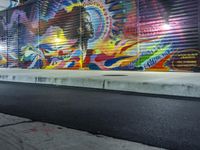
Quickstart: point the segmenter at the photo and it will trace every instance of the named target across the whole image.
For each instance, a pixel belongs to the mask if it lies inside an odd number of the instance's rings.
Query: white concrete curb
[[[200,97],[200,74],[194,73],[168,73],[146,72],[123,72],[106,71],[108,72],[102,71],[77,71],[43,70],[21,70],[23,69],[10,70],[2,69],[0,72],[0,81],[18,82],[43,84],[67,86],[82,87],[101,89],[110,90],[124,91],[144,93],[154,94],[169,95],[191,97]],[[110,76],[103,76],[105,75],[112,75]],[[117,76],[111,76],[115,74]]]

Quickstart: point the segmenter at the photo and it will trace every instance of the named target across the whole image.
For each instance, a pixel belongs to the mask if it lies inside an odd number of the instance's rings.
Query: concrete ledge
[[[200,74],[196,73],[172,73],[154,72],[138,72],[116,71],[76,71],[54,70],[33,70],[11,69],[0,69],[0,81],[18,82],[27,83],[47,84],[52,85],[72,86],[77,87],[83,87],[101,89],[122,91],[137,92],[142,93],[157,94],[178,96],[193,97],[200,97]]]
[[[105,85],[105,89],[111,90],[126,91],[142,93],[156,94],[167,95],[179,96],[190,97],[200,97],[200,86],[194,85],[181,84],[173,83],[175,84],[162,83],[158,84],[160,83],[142,82],[128,82],[112,80],[106,80]]]

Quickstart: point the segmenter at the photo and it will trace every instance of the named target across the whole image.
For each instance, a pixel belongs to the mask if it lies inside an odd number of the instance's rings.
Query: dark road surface
[[[32,119],[36,121],[42,121],[56,124],[75,129],[87,131],[97,134],[101,134],[146,144],[166,148],[173,150],[200,150],[200,99],[175,97],[160,96],[121,92],[105,91],[101,90],[51,86],[28,84],[10,83],[0,82],[0,112]]]

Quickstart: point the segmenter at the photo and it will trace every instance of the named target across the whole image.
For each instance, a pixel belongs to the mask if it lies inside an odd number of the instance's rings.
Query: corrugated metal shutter
[[[7,12],[3,11],[1,12],[0,13],[0,67],[3,68],[7,67],[7,37],[6,24],[5,26],[6,22],[6,13]]]
[[[193,68],[198,66],[199,52],[199,46],[198,23],[198,0],[194,0],[190,1],[186,0],[164,0],[166,1],[159,0],[155,0],[151,1],[147,0],[140,0],[139,3],[140,29],[140,34],[139,38],[141,44],[139,45],[141,55],[139,61],[136,66],[144,70],[172,71],[191,71]]]
[[[7,44],[2,51],[3,55],[8,49],[8,67],[36,68],[53,69],[66,69],[115,70],[135,70],[174,71],[191,71],[200,66],[199,58],[200,54],[199,50],[200,42],[199,36],[200,32],[199,25],[200,8],[198,0],[189,1],[185,0],[92,0],[83,0],[80,4],[80,0],[38,0],[38,3],[30,3],[26,5],[5,11],[0,13],[7,18],[7,30],[0,27],[2,31],[1,41],[2,45]],[[6,66],[3,63],[2,67]]]
[[[43,66],[42,61],[42,53],[39,51],[38,46],[39,39],[38,35],[39,31],[39,7],[38,3],[28,3],[28,4],[21,6],[16,9],[19,13],[18,33],[18,39],[19,59],[20,67],[23,68],[40,68]]]
[[[54,0],[44,0],[40,2],[40,35],[41,36],[40,46],[45,52],[47,64],[46,69],[79,69],[81,66],[81,59],[80,61],[81,56],[80,43],[81,45],[80,38],[81,38],[80,33],[80,26],[81,22],[80,21],[82,8],[79,6],[78,1],[74,0],[62,0],[58,1]]]
[[[98,0],[89,1],[85,0],[83,3],[87,11],[90,15],[94,32],[93,38],[89,39],[87,56],[85,62],[85,67],[89,69],[112,70],[126,70],[130,68],[133,69],[133,64],[131,64],[135,58],[137,54],[137,47],[134,48],[137,42],[137,16],[136,18],[137,13],[136,2],[135,0],[102,0],[96,1]]]
[[[6,11],[7,15],[7,40],[8,56],[8,67],[11,68],[15,68],[19,66],[18,57],[18,27],[19,17],[17,12],[16,14],[16,9],[14,8],[12,9],[10,9]]]

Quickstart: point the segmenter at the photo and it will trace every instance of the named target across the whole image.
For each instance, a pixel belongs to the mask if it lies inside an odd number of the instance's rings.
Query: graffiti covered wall
[[[39,0],[34,3],[30,3],[26,5],[0,12],[0,63],[1,67],[18,68],[65,69],[105,70],[133,70],[156,71],[192,71],[200,66],[200,59],[199,16],[198,0],[189,1],[185,0],[91,0]]]

